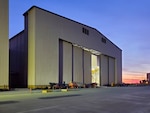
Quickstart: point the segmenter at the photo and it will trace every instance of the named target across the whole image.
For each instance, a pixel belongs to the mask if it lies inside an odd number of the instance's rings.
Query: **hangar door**
[[[59,83],[63,83],[64,82],[68,84],[68,83],[72,81],[80,83],[91,83],[91,53],[88,51],[82,49],[81,47],[75,46],[71,43],[61,40],[59,40]]]
[[[115,58],[110,57],[105,55],[101,55],[101,85],[109,85],[107,84],[111,85],[111,83],[115,83]]]
[[[101,56],[101,85],[107,85],[109,82],[109,74],[108,76],[109,72],[109,67],[108,60],[108,56],[102,55]]]
[[[83,56],[84,60],[84,68],[83,72],[85,73],[83,73],[84,79],[84,83],[88,84],[91,83],[91,78],[92,80],[91,73],[91,53],[87,51],[84,50],[84,58]]]
[[[83,83],[83,61],[84,63],[83,58],[83,49],[75,46],[73,46],[73,81]]]
[[[115,83],[115,59],[111,57],[109,57],[109,84],[114,83]]]
[[[62,58],[63,62],[62,67],[63,68],[63,72],[61,73],[63,73],[62,78],[63,83],[65,80],[65,83],[70,83],[68,82],[72,81],[72,44],[67,42],[63,41],[63,60]]]

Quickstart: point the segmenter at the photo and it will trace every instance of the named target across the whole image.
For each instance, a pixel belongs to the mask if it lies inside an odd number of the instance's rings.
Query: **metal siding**
[[[108,75],[109,77],[108,73],[109,69],[108,71],[108,57],[104,55],[101,55],[101,85],[107,85],[109,81],[108,82],[108,78],[109,80]]]
[[[74,64],[73,62],[74,66],[73,65],[74,69],[73,72],[74,72],[73,76],[74,74],[74,79],[72,79],[76,82],[84,83],[83,82],[83,66],[82,62],[83,64],[82,57],[82,49],[74,46],[74,59],[73,60]]]
[[[58,74],[59,68],[59,62],[58,64],[59,58],[59,37],[57,37],[49,32],[52,30],[49,28],[49,24],[47,23],[49,18],[42,18],[46,16],[45,15],[44,13],[39,13],[35,8],[36,12],[35,19],[36,17],[35,24],[35,64],[36,68],[35,69],[36,85],[49,85],[49,82],[54,82],[58,83],[59,81],[59,72]]]
[[[9,87],[9,76],[8,72],[9,70],[9,50],[8,35],[9,27],[8,29],[9,23],[8,21],[9,17],[9,1],[7,0],[0,0],[0,89],[8,89]]]
[[[89,84],[87,83],[91,83],[91,78],[92,80],[91,75],[91,53],[87,51],[84,51],[84,83]]]
[[[117,62],[117,80],[118,78],[117,83],[122,83],[122,59],[122,54],[120,53],[121,54],[117,56],[121,56],[121,57],[117,58],[118,59]]]
[[[65,81],[65,83],[70,83],[68,82],[72,81],[72,45],[70,43],[63,41],[63,81]]]
[[[62,83],[63,81],[63,40],[59,40],[59,83]]]
[[[10,78],[9,83],[10,81],[10,87],[27,87],[27,53],[26,55],[27,51],[27,40],[26,42],[27,37],[24,36],[24,31],[22,31],[11,39],[10,39],[9,43],[10,41],[10,62],[9,66]]]
[[[28,87],[31,88],[33,87],[34,89],[36,79],[35,75],[36,73],[35,68],[36,70],[35,63],[36,63],[35,60],[36,59],[35,56],[35,47],[36,49],[35,44],[35,11],[34,9],[31,11],[29,11],[27,16],[29,17],[27,17],[28,21],[27,19],[28,25],[28,29],[27,27],[28,33]]]
[[[41,17],[37,17],[40,18],[42,23],[44,23],[44,27],[43,24],[41,27],[43,26],[43,30],[45,27],[45,33],[48,34],[47,32],[50,28],[50,32],[55,35],[56,35],[60,36],[58,37],[57,38],[61,37],[63,40],[80,45],[84,47],[86,47],[91,49],[96,50],[105,54],[109,56],[116,57],[119,55],[120,55],[121,50],[110,41],[107,38],[106,40],[106,44],[101,41],[101,37],[106,38],[106,37],[96,30],[82,24],[76,23],[78,22],[71,21],[65,18],[63,18],[60,16],[56,15],[52,13],[47,12],[44,10],[43,10],[36,8],[38,12],[38,13],[44,15]],[[82,28],[84,27],[89,30],[89,35],[82,33]],[[44,21],[44,22],[42,21],[43,19]],[[111,47],[111,52],[110,50]]]
[[[109,84],[114,83],[115,83],[115,59],[110,57],[109,58]]]

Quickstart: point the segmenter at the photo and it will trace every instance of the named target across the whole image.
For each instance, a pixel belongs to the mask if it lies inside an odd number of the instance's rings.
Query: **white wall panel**
[[[36,53],[36,85],[48,85],[50,81],[51,82],[55,82],[58,83],[58,58],[59,60],[58,55],[58,48],[59,46],[57,41],[43,41],[45,40],[42,41],[35,44],[37,44],[36,47],[37,48]],[[49,47],[46,46],[49,45]]]
[[[73,56],[74,54],[73,59],[74,57],[73,62],[73,70],[74,68],[73,73],[73,81],[78,82],[84,83],[83,82],[83,63],[82,58],[83,60],[82,55],[82,51],[84,51],[80,48],[74,46],[73,49]]]
[[[87,51],[84,51],[84,83],[91,83],[91,78],[92,80],[91,75],[91,53]]]
[[[8,19],[9,13],[8,0],[0,0],[0,89],[3,88],[1,89],[5,88],[4,89],[6,88],[6,90],[9,86],[9,73],[8,75],[9,68],[8,70],[9,64],[9,52],[8,37]]]
[[[35,47],[36,49],[35,45],[36,41],[35,43],[35,33],[36,35],[35,30],[35,9],[29,12],[28,13],[28,87],[31,88],[29,87],[34,87],[36,85],[35,82],[36,75],[34,74],[36,74],[35,69],[36,65],[35,62],[36,64],[35,57]]]
[[[109,84],[114,83],[115,83],[115,59],[110,57],[109,58]]]
[[[37,11],[36,13],[35,30],[36,32],[35,37],[36,47],[35,51],[36,63],[35,61],[36,69],[36,85],[49,85],[49,82],[54,82],[58,83],[59,77],[58,71],[59,71],[58,65],[59,63],[59,40],[57,36],[52,34],[53,33],[48,33],[52,30],[49,27],[50,24],[46,23],[48,22],[48,18],[42,18],[45,17],[45,13],[41,13]]]
[[[72,44],[67,42],[63,41],[63,68],[62,66],[63,70],[63,81],[65,81],[65,83],[70,83],[68,82],[72,81]]]
[[[101,55],[101,85],[105,85],[108,84],[108,70],[109,72],[108,67],[108,57],[104,55]]]

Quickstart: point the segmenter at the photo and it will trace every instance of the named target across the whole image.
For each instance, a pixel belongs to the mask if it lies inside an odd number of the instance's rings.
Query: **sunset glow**
[[[140,83],[141,80],[145,80],[146,78],[146,74],[144,73],[139,73],[131,72],[127,72],[123,71],[122,78],[122,82],[125,83]]]

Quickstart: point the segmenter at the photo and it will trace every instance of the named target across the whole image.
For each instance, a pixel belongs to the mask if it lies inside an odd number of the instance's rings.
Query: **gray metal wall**
[[[73,81],[83,83],[83,55],[82,57],[83,53],[82,55],[83,50],[81,48],[77,47],[74,46],[73,49],[73,56],[74,54],[73,59],[73,66],[74,64],[73,69]]]
[[[72,70],[73,72],[72,65],[73,62],[72,57],[72,44],[67,42],[63,41],[63,60],[62,58],[63,62],[63,67],[60,68],[63,68],[63,76],[62,74],[63,77],[62,82],[65,81],[65,83],[70,83],[68,82],[72,81],[73,77],[72,79]]]
[[[115,59],[110,57],[109,58],[109,84],[115,83]]]
[[[60,71],[59,80],[60,78],[59,82],[61,82],[61,83],[65,81],[65,83],[68,83],[72,81],[83,83],[91,83],[91,53],[82,49],[83,48],[72,46],[74,45],[70,43],[65,41],[60,40],[61,44],[60,42],[59,57],[60,57],[59,62],[59,73]]]
[[[108,60],[108,56],[102,55],[101,56],[101,64],[100,68],[101,76],[101,85],[105,85],[109,84],[109,67]]]
[[[88,84],[91,83],[91,53],[87,51],[84,51],[84,83]]]
[[[117,80],[116,75],[116,67],[115,63],[116,65],[116,60],[114,58],[104,55],[100,55],[101,60],[100,64],[101,66],[100,67],[101,85],[111,85],[112,83],[116,83]]]
[[[10,75],[9,76],[10,80],[9,81],[10,83],[10,87],[27,87],[27,57],[28,59],[27,54],[27,37],[24,37],[24,31],[21,32],[9,40],[10,56],[9,71]]]

